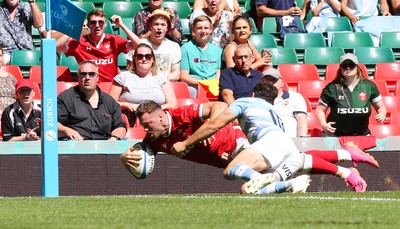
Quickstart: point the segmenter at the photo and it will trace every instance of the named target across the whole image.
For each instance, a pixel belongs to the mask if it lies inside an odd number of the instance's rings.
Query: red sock
[[[309,173],[316,174],[329,174],[336,175],[338,171],[338,166],[317,156],[312,156],[312,167]]]
[[[338,162],[338,154],[336,150],[309,150],[303,153],[318,157],[326,161],[331,162]]]

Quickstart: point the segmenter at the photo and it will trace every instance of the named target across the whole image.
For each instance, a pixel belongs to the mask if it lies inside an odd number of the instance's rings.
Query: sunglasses
[[[352,69],[356,67],[356,64],[352,63],[343,63],[345,64],[341,64],[340,67],[343,69],[347,69],[348,68]]]
[[[89,22],[90,26],[96,26],[98,24],[100,26],[104,26],[105,22],[104,20],[98,20],[100,21],[93,20]]]
[[[80,72],[79,75],[82,79],[83,78],[87,76],[89,76],[91,78],[95,77],[97,74],[96,72]]]
[[[144,60],[142,59],[151,60],[153,58],[152,54],[135,54],[137,60]]]

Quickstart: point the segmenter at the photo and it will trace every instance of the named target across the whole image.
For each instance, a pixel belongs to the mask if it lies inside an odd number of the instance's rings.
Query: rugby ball
[[[150,175],[152,172],[154,168],[155,158],[155,156],[152,150],[147,144],[142,142],[138,142],[132,147],[136,149],[137,153],[138,151],[142,156],[142,158],[139,165],[136,169],[130,168],[129,169],[132,174],[137,178],[139,179],[143,179]]]

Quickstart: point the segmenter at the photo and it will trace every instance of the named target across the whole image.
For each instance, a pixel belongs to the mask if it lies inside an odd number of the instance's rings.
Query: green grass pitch
[[[267,195],[213,194],[177,195],[110,196],[72,197],[46,198],[36,197],[0,198],[0,229],[35,228],[148,228],[285,228],[364,228],[400,228],[400,192],[368,192],[364,193],[344,192],[325,192],[320,193],[291,194],[291,193]]]

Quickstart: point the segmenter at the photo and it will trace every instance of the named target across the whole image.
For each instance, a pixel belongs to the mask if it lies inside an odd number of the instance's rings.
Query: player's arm
[[[205,120],[206,119],[213,119],[217,117],[222,113],[228,108],[228,105],[226,103],[220,102],[207,102],[209,103],[204,103],[203,106],[202,118]]]
[[[201,141],[207,139],[219,130],[231,122],[236,119],[236,115],[231,109],[226,109],[225,111],[215,118],[211,118],[209,121],[204,124],[192,135],[183,142],[178,142],[173,145],[171,150],[173,155],[180,156],[184,156],[188,149],[191,149],[195,145]]]

